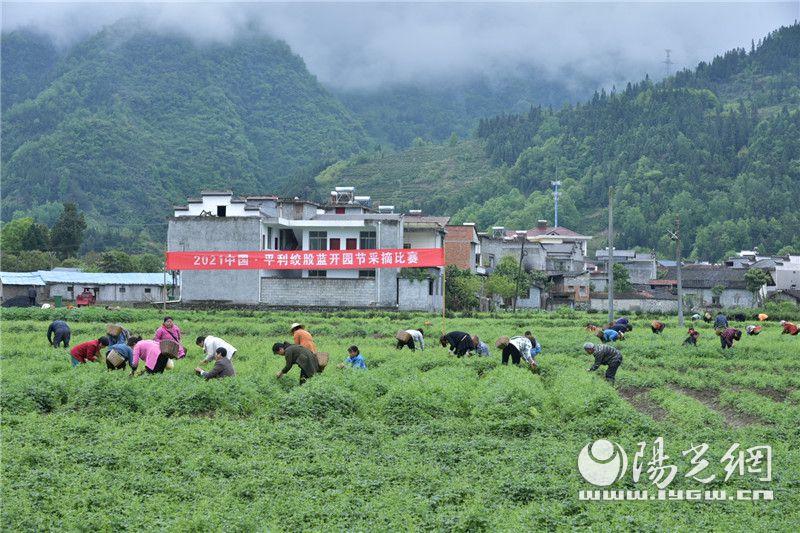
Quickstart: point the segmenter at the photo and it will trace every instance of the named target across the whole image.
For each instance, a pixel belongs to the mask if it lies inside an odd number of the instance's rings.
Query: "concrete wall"
[[[517,241],[506,241],[486,237],[482,237],[480,241],[482,261],[485,266],[492,266],[497,266],[502,258],[509,255],[513,257],[518,261],[521,247],[521,242]],[[535,243],[525,242],[525,249],[526,255],[523,261],[524,268],[527,270],[545,270],[545,257],[544,252],[538,244]],[[489,263],[491,255],[494,255],[495,260],[493,265]]]
[[[531,286],[530,291],[529,298],[519,298],[517,302],[517,308],[535,309],[539,309],[541,306],[541,290],[535,286]]]
[[[202,211],[209,212],[216,216],[218,206],[226,206],[226,217],[260,217],[259,211],[251,210],[245,211],[245,203],[240,202],[232,203],[232,195],[212,195],[202,197],[201,202],[187,204],[188,210],[179,210],[175,212],[175,216],[181,217],[192,216],[199,216]]]
[[[102,285],[80,284],[58,284],[49,284],[49,288],[50,300],[57,296],[61,296],[64,300],[73,301],[76,297],[82,293],[84,288],[89,288],[93,293],[96,288],[96,303],[109,302],[139,302],[160,301],[162,298],[162,286],[158,285]],[[67,287],[73,287],[73,291],[69,291]],[[168,283],[171,283],[171,277],[168,277]]]
[[[786,262],[782,265],[777,265],[773,275],[775,283],[774,290],[789,289],[800,289],[800,256],[790,256],[790,261]]]
[[[28,297],[28,291],[31,286],[29,285],[0,285],[0,298],[4,301],[20,296]],[[48,292],[46,286],[34,286],[37,290],[37,303],[42,303],[48,296]]]
[[[177,251],[206,250],[213,251],[226,251],[259,250],[261,243],[261,223],[259,218],[239,217],[182,217],[170,219],[168,229],[168,251]],[[181,292],[183,302],[204,301],[216,301],[255,304],[259,302],[260,289],[261,287],[259,270],[202,271],[188,270],[182,272]]]
[[[264,278],[261,281],[261,302],[268,305],[277,306],[326,307],[357,307],[386,306],[377,301],[376,281],[372,279],[344,279],[312,278],[290,279]]]
[[[419,281],[400,278],[398,281],[398,305],[400,310],[435,311],[440,311],[442,302],[441,289],[441,278],[437,278],[432,280],[423,280]],[[433,295],[430,294],[431,290],[431,282],[433,285]]]
[[[629,273],[630,282],[634,284],[646,284],[651,280],[657,278],[657,273],[655,261],[650,262],[645,262],[641,261],[631,262],[624,262],[623,265]]]
[[[721,294],[719,303],[723,307],[755,307],[757,304],[755,296],[751,292],[741,289],[727,289]],[[695,306],[708,305],[712,305],[713,301],[713,294],[711,289],[684,289],[684,293],[693,295],[694,299]]]
[[[635,312],[636,311],[646,312],[667,313],[677,312],[677,300],[639,299],[614,299],[614,305],[615,311]],[[598,298],[592,297],[589,302],[590,309],[598,311],[608,311],[608,303],[607,298]]]

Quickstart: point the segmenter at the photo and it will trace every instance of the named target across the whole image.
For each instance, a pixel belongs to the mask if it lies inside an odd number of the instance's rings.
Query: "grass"
[[[570,529],[796,531],[800,522],[800,373],[800,339],[780,335],[777,323],[768,323],[760,337],[744,339],[725,354],[710,328],[702,323],[698,348],[680,347],[685,332],[669,317],[665,333],[656,337],[645,328],[649,318],[634,319],[634,333],[620,346],[625,357],[614,387],[587,371],[591,360],[580,348],[590,338],[582,326],[591,318],[579,313],[506,314],[448,318],[447,327],[476,333],[492,345],[495,337],[531,329],[544,345],[541,375],[499,364],[499,357],[454,359],[433,341],[440,318],[420,314],[369,312],[293,314],[246,311],[173,312],[187,340],[204,333],[218,334],[237,347],[236,378],[206,382],[193,375],[200,350],[190,342],[188,357],[164,375],[133,378],[90,364],[71,369],[65,351],[47,347],[44,333],[50,320],[67,311],[3,310],[0,354],[2,422],[2,526],[8,530],[399,530],[493,531]],[[775,490],[775,501],[750,504],[743,502],[581,502],[577,491],[593,488],[577,472],[578,450],[597,437],[621,443],[631,458],[637,444],[663,435],[667,454],[680,471],[670,488],[709,488],[682,476],[692,465],[680,452],[703,441],[709,444],[709,472],[725,477],[719,460],[731,444],[773,446],[773,482],[760,484],[754,475],[711,483],[713,488],[765,488]],[[297,369],[276,381],[283,360],[268,351],[274,340],[290,340],[286,328],[300,318],[314,335],[319,349],[331,353],[333,366],[301,387]],[[133,331],[151,335],[161,320],[153,311],[85,309],[68,313],[74,343],[99,336],[107,322],[122,322]],[[426,352],[395,351],[391,336],[400,327],[418,326],[429,320]],[[359,345],[370,369],[344,372],[335,368],[351,343]],[[624,488],[652,489],[645,474],[635,486],[627,473]]]

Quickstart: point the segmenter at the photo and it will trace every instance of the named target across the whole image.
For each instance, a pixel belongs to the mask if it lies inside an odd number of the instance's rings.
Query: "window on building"
[[[309,231],[309,250],[326,250],[328,245],[327,238],[327,231]]]
[[[480,266],[481,264],[481,255],[482,254],[479,253],[475,254],[475,264],[476,266]]]
[[[343,207],[336,207],[335,210],[335,214],[341,215],[345,214],[345,208]]]
[[[67,291],[71,293],[74,292],[74,286],[67,286]]]
[[[357,249],[358,239],[354,238],[349,238],[347,239],[346,240],[346,244],[345,248],[348,250],[353,250]]]
[[[524,299],[530,299],[531,291],[530,292],[530,287],[529,287],[524,290],[525,291],[521,294],[521,298]]]
[[[411,244],[409,243],[404,243],[403,245],[403,249],[411,249]]]
[[[145,294],[150,294],[151,292],[151,288],[145,288],[144,291]]]
[[[429,296],[432,296],[434,293],[434,283],[433,279],[428,279],[428,292]]]
[[[373,268],[369,270],[359,270],[358,273],[358,277],[361,278],[375,278],[376,276],[376,272]]]
[[[124,287],[119,287],[119,291],[120,293],[124,293],[126,292],[126,288]]]
[[[328,249],[331,250],[340,250],[341,248],[341,239],[339,238],[331,238],[329,241],[329,245]]]
[[[362,231],[359,235],[360,245],[360,249],[377,249],[376,235],[376,231]]]
[[[495,257],[493,254],[489,254],[489,267],[492,268],[495,266]]]
[[[220,217],[225,217],[226,215],[226,206],[217,206],[217,216]]]
[[[327,277],[327,271],[323,270],[309,270],[308,273],[308,277],[311,278],[323,278]]]

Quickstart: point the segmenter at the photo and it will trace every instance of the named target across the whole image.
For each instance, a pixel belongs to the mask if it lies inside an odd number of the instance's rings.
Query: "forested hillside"
[[[450,191],[447,202],[431,202],[429,197],[417,197],[430,211],[447,212],[455,204],[461,204],[454,221],[476,221],[482,230],[494,224],[528,228],[539,218],[553,219],[553,201],[549,183],[557,178],[563,182],[560,206],[560,223],[600,237],[604,228],[608,186],[616,187],[618,246],[653,248],[668,254],[670,243],[667,236],[677,214],[681,216],[686,254],[705,259],[718,259],[731,250],[756,247],[768,254],[789,246],[800,247],[800,24],[773,32],[749,50],[734,50],[655,85],[648,78],[616,92],[599,92],[588,102],[555,110],[537,106],[520,115],[504,115],[481,121],[476,134],[481,143],[469,142],[470,149],[481,149],[495,170],[489,171],[478,161],[436,181],[442,189]],[[339,164],[336,171],[355,185],[370,182],[376,158]],[[433,167],[448,161],[429,150],[432,159],[420,160],[417,148],[401,156],[406,167],[423,165]],[[492,183],[481,183],[479,195],[469,186],[479,176]]]
[[[306,71],[304,62],[284,44],[259,36],[243,37],[231,44],[198,45],[183,37],[158,35],[118,23],[58,56],[46,38],[21,31],[3,35],[3,118],[2,122],[3,218],[7,221],[16,210],[35,213],[55,209],[54,202],[75,201],[92,219],[126,225],[163,221],[171,205],[204,188],[225,187],[242,194],[272,192],[293,193],[289,179],[297,169],[316,162],[335,160],[366,148],[368,139],[360,123]]]

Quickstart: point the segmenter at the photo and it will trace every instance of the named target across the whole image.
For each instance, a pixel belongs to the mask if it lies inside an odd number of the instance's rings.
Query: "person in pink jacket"
[[[178,358],[183,358],[185,355],[185,349],[181,342],[181,330],[174,322],[172,317],[168,316],[164,318],[163,323],[155,332],[154,340],[159,341],[168,340],[176,342],[179,346],[179,351]]]
[[[167,365],[169,358],[167,354],[161,352],[160,345],[160,341],[152,340],[141,340],[134,345],[133,350],[133,355],[132,368],[138,367],[139,361],[144,359],[146,372],[151,374],[156,373],[163,373]]]

